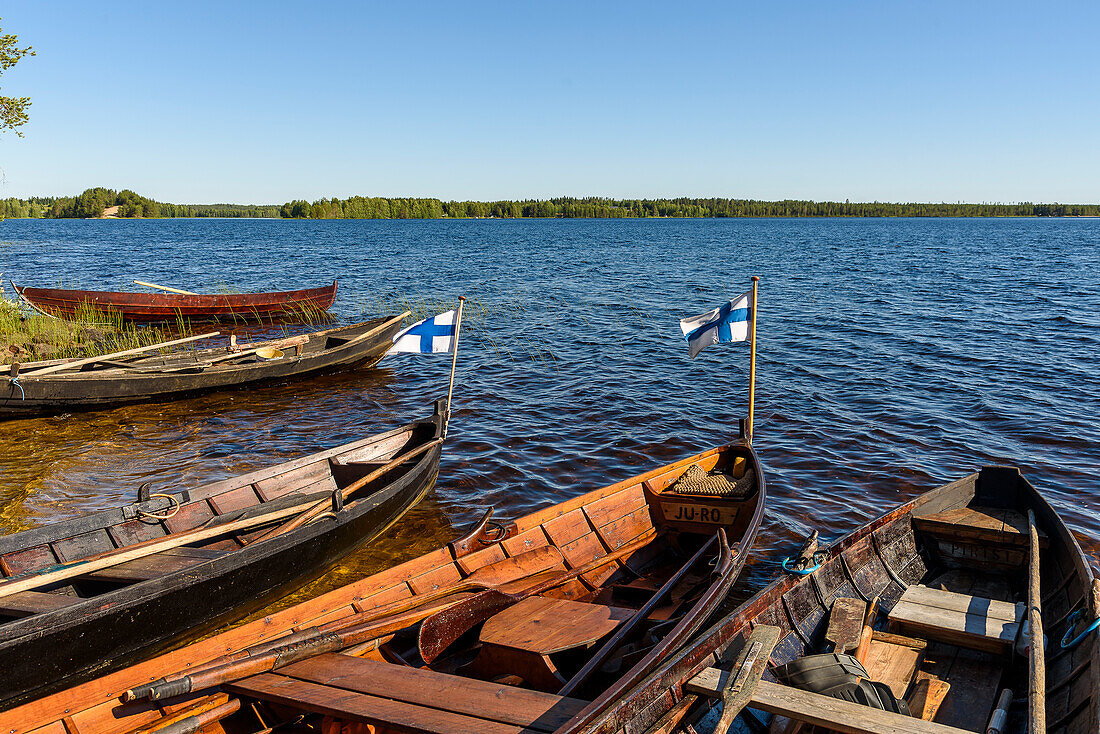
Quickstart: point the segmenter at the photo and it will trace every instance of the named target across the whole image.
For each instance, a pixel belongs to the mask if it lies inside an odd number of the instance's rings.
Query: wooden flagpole
[[[455,323],[455,332],[452,361],[447,398],[447,407],[446,416],[443,433],[443,438],[446,439],[451,413],[451,402],[453,391],[458,351],[458,347],[461,325],[462,314],[465,296],[460,296]]]
[[[753,433],[756,363],[756,335],[757,313],[757,299],[759,276],[752,276],[751,318],[750,335],[750,349],[749,396],[747,422],[747,433],[746,440],[751,445]]]

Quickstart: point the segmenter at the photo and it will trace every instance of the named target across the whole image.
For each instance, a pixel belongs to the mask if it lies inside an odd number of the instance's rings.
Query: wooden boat
[[[96,311],[121,315],[124,320],[141,323],[173,322],[179,320],[194,322],[209,321],[263,321],[314,316],[330,309],[336,297],[337,285],[335,280],[331,285],[316,288],[279,292],[235,294],[203,294],[118,292],[21,287],[11,283],[15,292],[38,310],[57,317],[72,319],[80,308],[90,308]]]
[[[158,356],[135,355],[117,360],[103,358],[25,363],[20,365],[14,377],[0,377],[0,417],[6,418],[102,408],[131,403],[170,399],[186,394],[245,385],[266,380],[294,378],[372,365],[384,356],[392,344],[392,338],[401,328],[406,313],[298,336],[238,346],[236,350],[225,347],[180,351]]]
[[[134,503],[0,538],[0,551],[0,705],[4,708],[134,662],[188,635],[209,631],[232,619],[243,617],[289,590],[323,573],[351,550],[372,539],[397,520],[429,491],[437,477],[443,424],[443,400],[432,417],[326,451],[189,490],[165,486],[152,495],[144,485]]]
[[[578,725],[603,712],[707,622],[741,570],[764,514],[765,486],[759,462],[748,443],[739,441],[669,464],[509,522],[495,523],[487,516],[468,534],[433,552],[268,617],[87,683],[0,714],[0,730],[7,734],[59,731],[61,721],[69,734],[125,732],[184,718],[203,732],[256,732],[303,715],[315,731],[547,732]]]
[[[859,734],[885,732],[940,734],[995,731],[1094,734],[1100,730],[1100,647],[1095,630],[1100,613],[1100,583],[1077,542],[1053,508],[1014,467],[987,467],[977,473],[929,492],[885,514],[837,542],[801,575],[784,575],[697,638],[591,726],[588,732],[656,732],[687,724],[724,698],[721,686],[745,669],[736,665],[746,652],[746,641],[772,628],[779,635],[763,679],[744,703],[754,710],[740,716],[750,731],[838,731]],[[865,643],[867,679],[886,683],[896,699],[906,699],[912,716],[885,711],[792,686],[786,665],[826,651],[825,637],[843,599],[856,599],[862,605],[877,599],[877,623],[858,638]],[[1045,633],[1049,642],[1043,656],[1031,653],[1043,647],[1030,642]],[[762,725],[762,711],[789,720]],[[1041,625],[1024,623],[1034,607]],[[1034,514],[1036,531],[1032,538],[1029,512]]]

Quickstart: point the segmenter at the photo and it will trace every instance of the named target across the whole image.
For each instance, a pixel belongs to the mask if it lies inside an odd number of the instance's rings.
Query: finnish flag
[[[422,320],[398,332],[393,338],[393,346],[390,351],[394,353],[448,353],[454,350],[456,311],[453,310]]]
[[[692,360],[708,346],[719,343],[748,341],[749,337],[749,323],[751,316],[751,299],[752,291],[748,291],[720,307],[699,316],[686,318],[680,321],[681,329],[688,344]]]

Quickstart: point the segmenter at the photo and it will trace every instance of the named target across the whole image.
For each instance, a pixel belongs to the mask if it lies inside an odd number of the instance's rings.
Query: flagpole
[[[459,304],[456,315],[455,326],[455,332],[452,361],[447,398],[447,405],[446,416],[443,433],[443,438],[446,439],[451,413],[451,402],[453,391],[458,351],[458,347],[464,301],[466,300],[464,296],[459,296]]]
[[[753,432],[755,389],[756,361],[756,336],[758,276],[752,276],[751,320],[750,333],[750,351],[749,394],[746,441],[751,445]]]

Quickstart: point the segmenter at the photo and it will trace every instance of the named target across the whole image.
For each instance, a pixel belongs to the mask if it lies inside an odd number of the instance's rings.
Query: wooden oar
[[[137,354],[219,336],[219,331],[207,333],[109,354],[75,360],[37,369],[26,364],[21,365],[23,370],[19,379],[24,379],[38,377],[102,361],[115,359],[119,357]],[[8,370],[11,366],[5,365],[0,367],[0,372]]]
[[[873,635],[873,627],[877,614],[878,601],[879,597],[877,596],[868,604],[858,645],[853,656],[862,664],[864,664],[870,649],[870,645]]]
[[[635,611],[630,619],[621,625],[596,653],[592,655],[581,669],[558,691],[557,695],[565,697],[569,696],[587,681],[593,672],[602,666],[607,657],[621,645],[623,641],[650,613],[679,582],[698,562],[700,558],[718,539],[718,533],[708,539],[692,557],[665,582],[639,609]]]
[[[1030,541],[1029,560],[1028,607],[1029,659],[1029,732],[1046,732],[1046,691],[1045,658],[1040,579],[1040,547],[1034,511],[1029,509],[1028,516]]]
[[[727,734],[735,719],[750,701],[774,649],[778,643],[781,632],[780,628],[767,625],[757,625],[752,631],[735,667],[731,669],[731,674],[727,685],[722,692],[723,704],[722,714],[712,734]]]
[[[197,293],[173,288],[138,280],[132,280],[134,284],[181,295],[200,295]]]
[[[861,600],[848,597],[841,597],[834,600],[830,612],[827,629],[823,639],[833,644],[833,651],[837,653],[846,653],[850,650],[858,647],[861,641],[863,622],[866,611],[866,604]]]
[[[231,533],[298,514],[315,505],[311,502],[297,505],[269,513],[171,535],[140,542],[130,546],[102,553],[72,563],[56,566],[54,570],[43,573],[34,572],[0,582],[0,598],[24,591],[32,590],[48,584],[148,556],[165,550]]]
[[[425,619],[435,619],[448,610],[458,608],[476,615],[486,611],[486,604],[463,605],[468,601],[479,601],[490,593],[508,601],[504,606],[565,583],[639,549],[652,540],[656,533],[651,529],[648,533],[613,553],[515,593],[502,590],[499,585],[465,600],[447,604],[442,609],[418,608],[403,614],[390,615],[381,619],[357,617],[352,625],[349,620],[339,621],[340,627],[327,626],[317,628],[309,637],[296,639],[258,654],[194,672],[177,679],[159,681],[134,688],[124,694],[124,700],[143,698],[158,700],[227,684],[325,653],[336,651],[400,631]],[[453,587],[439,590],[441,594],[451,595],[455,591]],[[422,605],[429,599],[426,594],[415,601]],[[457,625],[451,624],[445,631],[453,631]],[[466,629],[482,620],[473,620]],[[375,615],[380,610],[374,610],[368,614]],[[526,584],[531,579],[520,579]],[[460,623],[468,620],[461,617]]]
[[[508,594],[496,589],[485,591],[433,615],[424,620],[418,635],[418,647],[424,662],[431,663],[454,642],[473,627],[523,599],[536,595],[561,583],[557,580],[552,580],[519,594]],[[575,578],[608,564],[645,546],[656,537],[657,531],[651,527],[646,533],[611,554],[594,560],[571,571],[569,575]]]
[[[535,549],[476,570],[461,583],[357,613],[321,626],[315,626],[255,645],[247,649],[243,658],[237,653],[214,660],[178,678],[164,679],[134,687],[123,694],[123,701],[128,702],[143,698],[157,700],[210,687],[237,680],[316,655],[364,643],[405,628],[438,611],[439,605],[425,607],[453,595],[473,591],[504,588],[527,589],[535,579],[562,567],[563,558],[556,548],[548,546]],[[551,579],[552,585],[564,583],[574,577],[571,573],[561,573]]]

